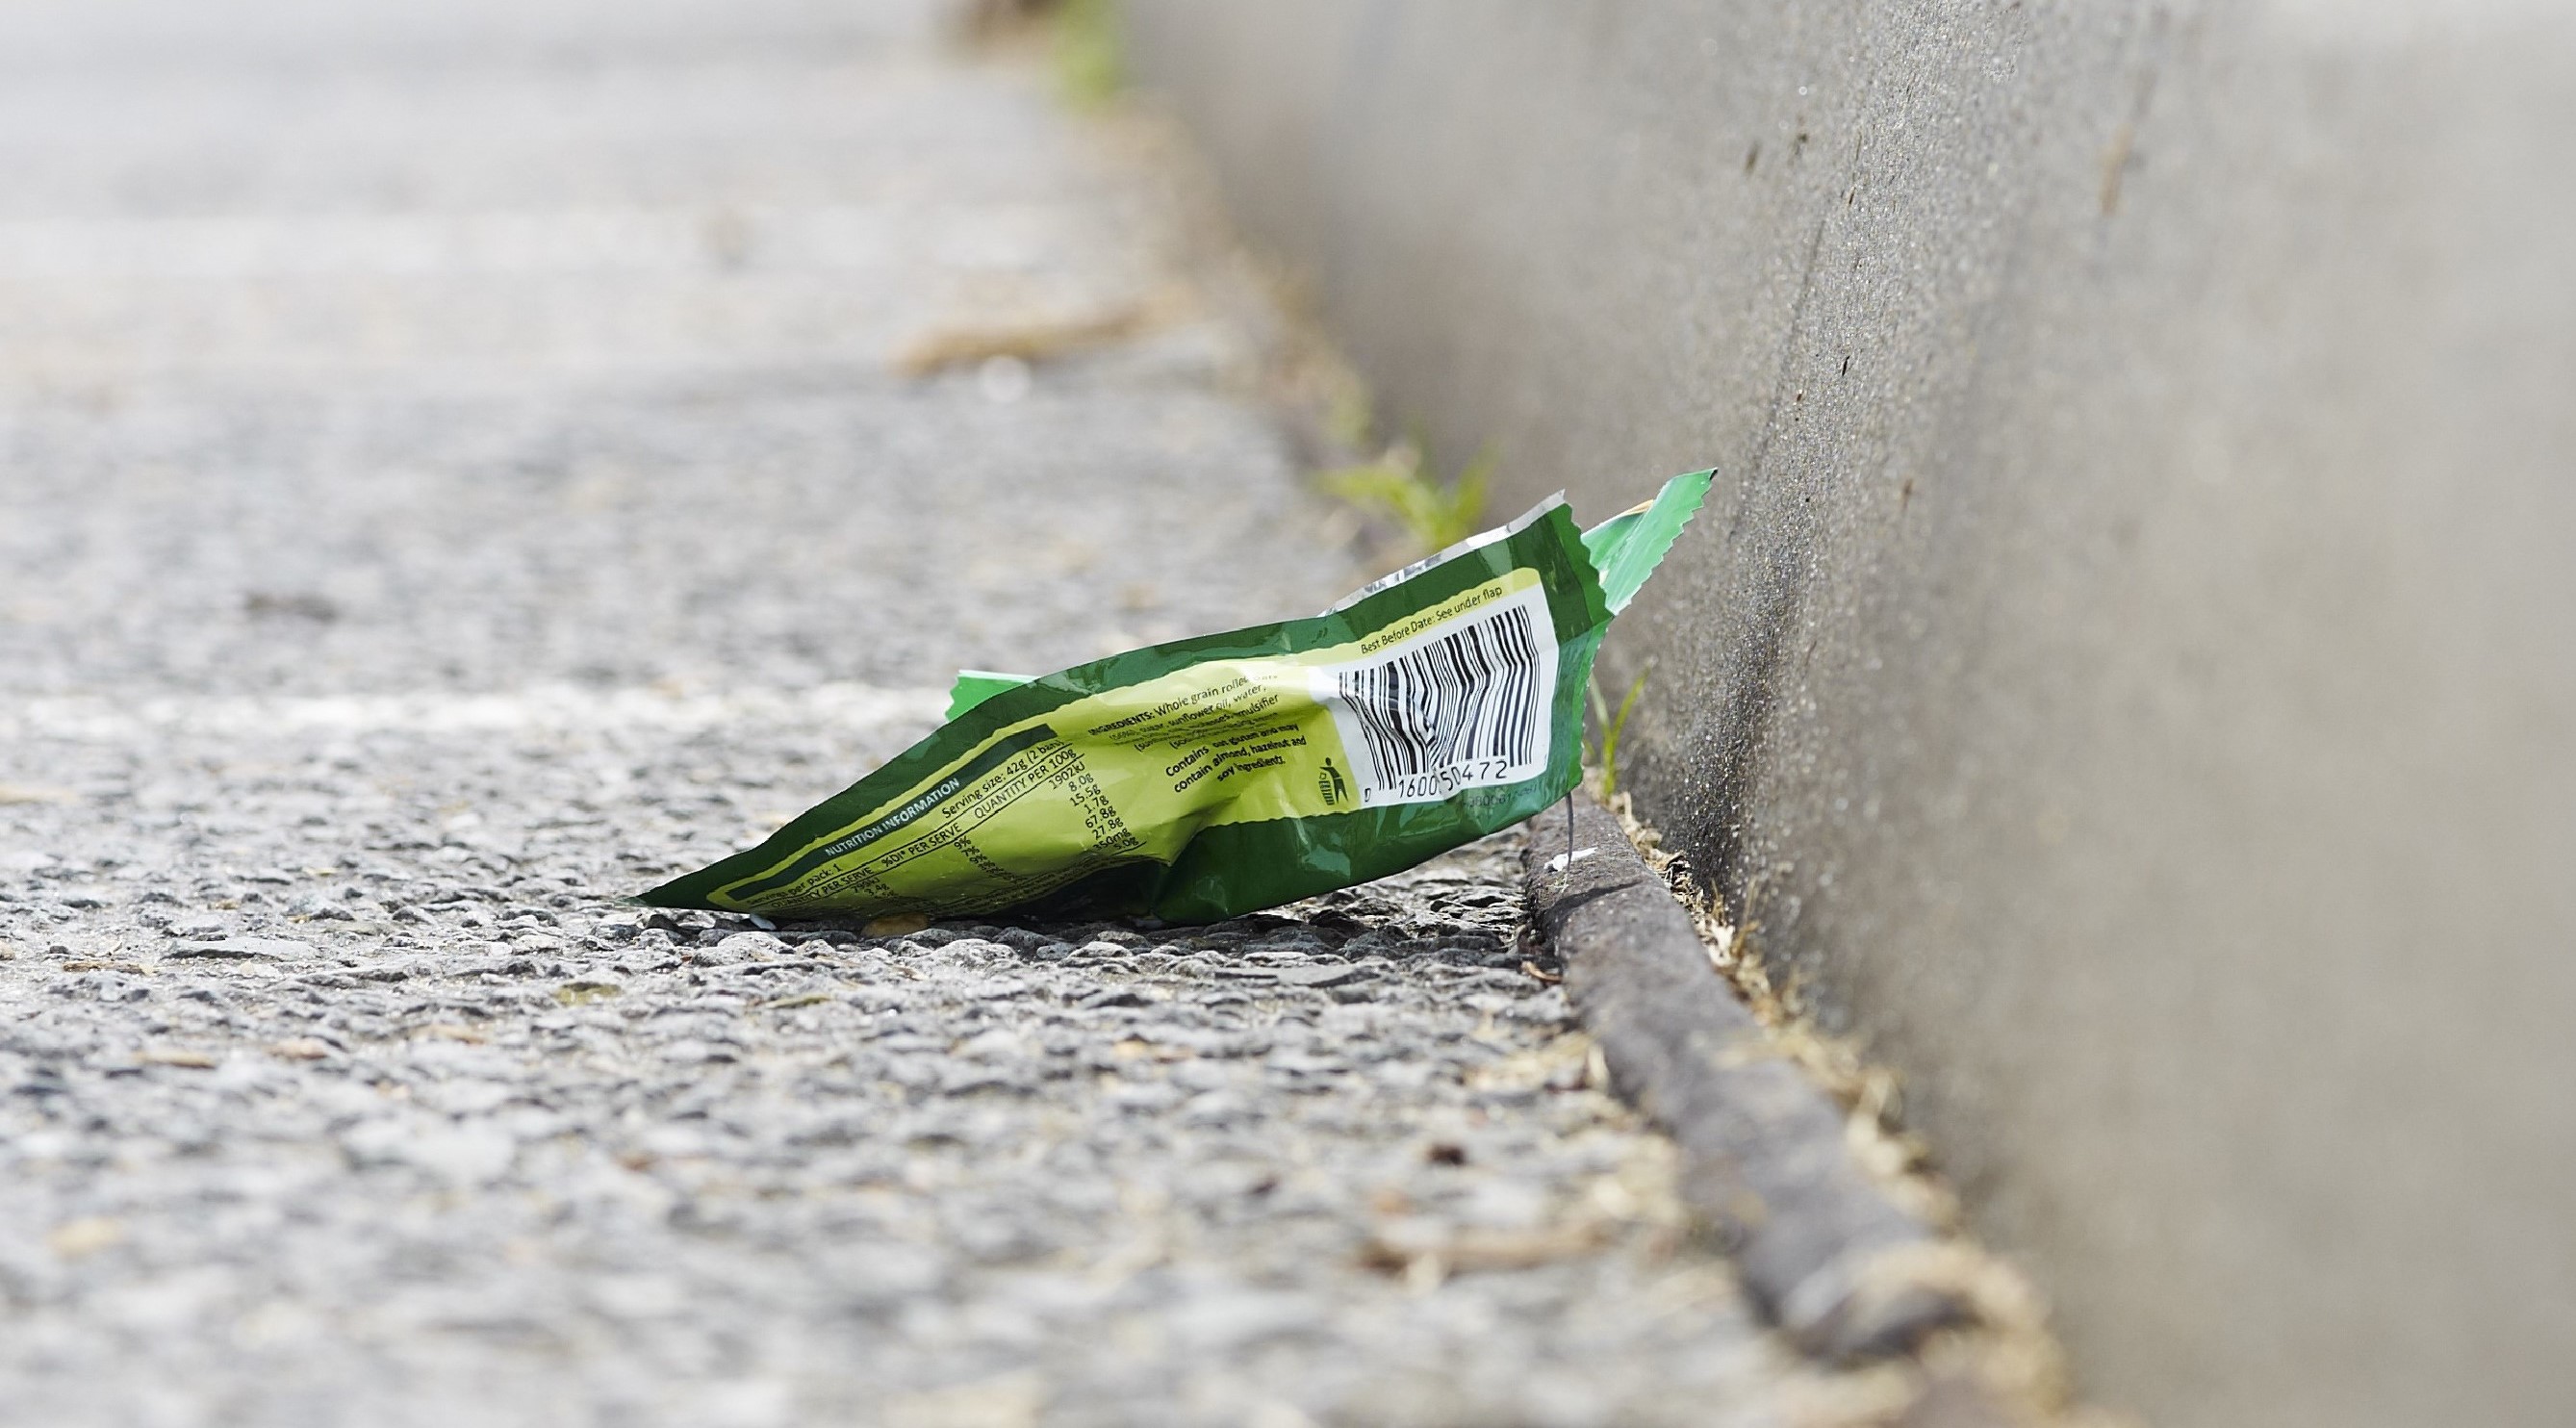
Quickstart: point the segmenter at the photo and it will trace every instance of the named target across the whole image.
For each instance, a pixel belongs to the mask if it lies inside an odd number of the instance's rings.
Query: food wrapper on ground
[[[947,723],[895,759],[795,819],[763,843],[644,893],[643,903],[800,918],[1033,913],[1215,921],[1378,878],[1530,817],[1570,793],[1581,775],[1584,701],[1599,641],[1701,505],[1711,473],[1674,477],[1652,502],[1580,532],[1562,498],[1362,588],[1322,615],[1142,647],[1035,679],[970,671],[958,678]]]

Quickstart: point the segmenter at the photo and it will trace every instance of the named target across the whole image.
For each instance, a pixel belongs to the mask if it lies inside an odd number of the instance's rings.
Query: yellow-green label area
[[[790,917],[840,910],[986,912],[1030,902],[1119,863],[1171,861],[1202,828],[1317,816],[1447,798],[1461,790],[1522,782],[1547,771],[1558,652],[1539,572],[1517,567],[1346,643],[1289,655],[1215,660],[1077,699],[997,731],[963,757],[856,819],[707,894],[717,906]]]

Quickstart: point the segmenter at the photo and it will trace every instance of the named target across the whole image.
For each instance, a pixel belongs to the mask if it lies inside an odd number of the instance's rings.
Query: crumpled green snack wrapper
[[[1581,774],[1584,699],[1599,641],[1701,505],[1711,472],[1674,477],[1654,500],[1583,533],[1561,498],[1361,589],[1322,615],[1148,646],[1033,679],[971,671],[959,677],[946,725],[752,848],[652,889],[640,901],[796,918],[1031,913],[1150,917],[1176,923],[1220,920],[1388,875],[1529,817],[1570,793]]]

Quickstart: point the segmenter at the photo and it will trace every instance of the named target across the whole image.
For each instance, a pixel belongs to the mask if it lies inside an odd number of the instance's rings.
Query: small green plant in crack
[[[1615,797],[1618,790],[1619,752],[1624,730],[1654,668],[1651,658],[1631,684],[1614,712],[1603,697],[1597,676],[1587,690],[1595,725],[1602,731],[1595,764],[1600,771],[1600,796],[1605,803]]]
[[[1106,105],[1124,87],[1126,75],[1123,28],[1118,0],[1061,0],[1053,17],[1052,50],[1058,84],[1066,99],[1077,108],[1092,109]]]
[[[1482,530],[1488,489],[1496,457],[1488,448],[1444,484],[1431,473],[1421,445],[1414,440],[1396,442],[1374,461],[1326,472],[1318,479],[1329,493],[1397,526],[1424,555],[1442,550]]]

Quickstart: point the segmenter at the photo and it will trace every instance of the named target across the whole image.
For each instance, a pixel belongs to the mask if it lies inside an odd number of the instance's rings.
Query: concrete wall
[[[1647,809],[1760,925],[1761,942],[1908,1079],[1910,1114],[1939,1143],[1985,1234],[2031,1266],[2055,1299],[2090,1392],[2169,1427],[2576,1424],[2576,276],[2576,7],[2547,3],[1677,3],[1673,0],[1131,0],[1133,51],[1211,149],[1244,227],[1307,274],[1325,314],[1397,413],[1454,455],[1496,442],[1516,499],[1564,486],[1596,517],[1694,465],[1722,471],[1714,504],[1613,638],[1614,678],[1655,659],[1626,770]]]

